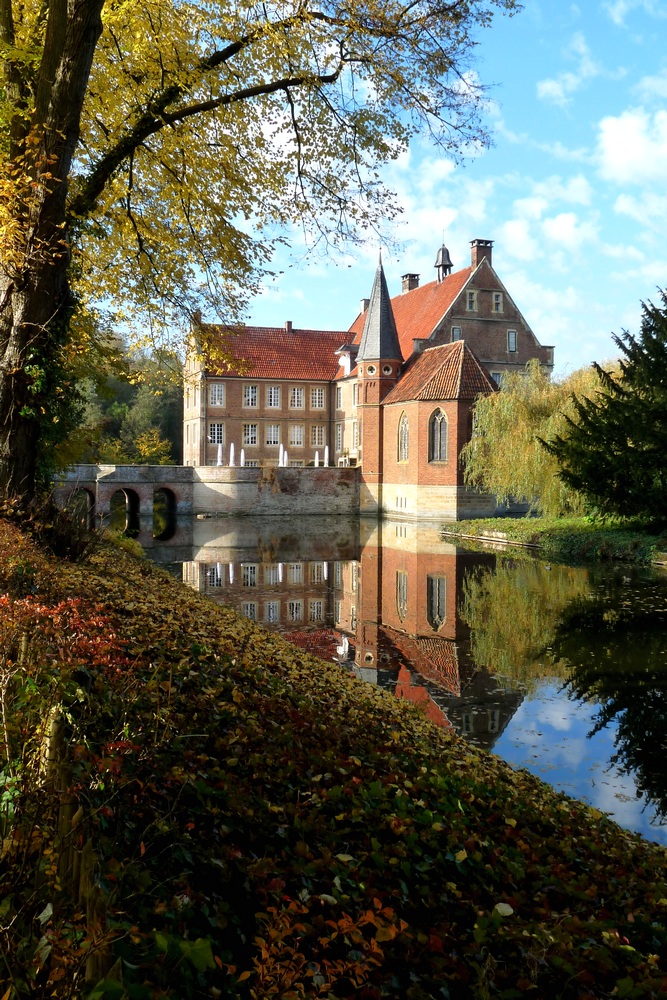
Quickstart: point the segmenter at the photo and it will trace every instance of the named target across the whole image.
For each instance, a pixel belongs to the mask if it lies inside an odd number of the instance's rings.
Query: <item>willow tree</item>
[[[581,513],[587,508],[584,497],[560,479],[558,461],[543,445],[540,439],[549,440],[560,434],[567,434],[571,425],[567,419],[576,415],[573,393],[584,398],[596,392],[600,385],[599,377],[593,368],[578,370],[562,380],[551,380],[536,361],[530,361],[524,371],[504,375],[500,392],[478,399],[474,412],[474,433],[462,452],[466,484],[494,494],[501,503],[515,500],[527,503],[542,514],[555,516],[566,513]]]
[[[85,338],[74,339],[72,315],[99,300],[114,304],[128,325],[169,324],[201,307],[213,307],[228,320],[238,313],[270,257],[271,243],[296,221],[329,238],[348,238],[396,209],[379,180],[381,165],[404,150],[415,131],[424,128],[451,153],[488,140],[481,122],[482,91],[469,67],[475,32],[500,12],[513,12],[518,0],[279,0],[267,3],[243,0],[0,0],[0,56],[3,72],[0,119],[0,493],[26,496],[35,488],[35,465],[46,422],[56,420],[65,391],[68,353],[85,349]]]

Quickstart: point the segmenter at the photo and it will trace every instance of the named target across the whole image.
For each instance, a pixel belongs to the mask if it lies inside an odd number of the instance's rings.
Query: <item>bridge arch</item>
[[[92,530],[95,525],[96,501],[95,494],[92,489],[78,485],[67,497],[66,502],[66,508],[76,520],[83,524],[87,529]]]
[[[177,512],[178,504],[175,492],[167,486],[162,486],[153,491],[153,524],[152,535],[156,540],[165,541],[173,537],[177,527]]]
[[[111,527],[121,530],[130,537],[135,537],[140,531],[140,522],[141,504],[139,494],[134,490],[125,486],[116,490],[109,499],[109,522]]]

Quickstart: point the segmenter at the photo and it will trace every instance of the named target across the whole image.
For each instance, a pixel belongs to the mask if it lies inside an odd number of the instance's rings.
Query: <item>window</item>
[[[503,313],[503,294],[499,292],[495,292],[493,295],[493,313]]]
[[[358,565],[359,565],[357,561],[352,561],[350,565],[351,567],[351,588],[352,592],[356,592],[357,588],[358,574]]]
[[[303,425],[289,425],[289,436],[288,438],[290,447],[303,447],[304,441],[304,429]]]
[[[507,346],[508,352],[517,352],[517,330],[507,330]]]
[[[290,390],[290,396],[289,407],[295,409],[304,409],[304,391],[303,387],[292,387]]]
[[[304,461],[302,460],[289,460],[289,467],[296,468],[302,468],[304,465]]]
[[[279,564],[264,564],[264,585],[277,585],[280,581],[280,568]]]
[[[310,405],[312,409],[323,409],[325,405],[325,393],[323,387],[312,387],[310,395]]]
[[[243,445],[248,446],[257,445],[257,434],[258,424],[243,424]]]
[[[357,627],[357,619],[356,606],[351,606],[350,611],[350,628],[352,632],[355,632]]]
[[[213,406],[225,406],[225,387],[224,383],[211,383],[209,390],[209,404]]]
[[[267,408],[279,408],[281,405],[281,393],[280,386],[275,385],[273,386],[268,386],[266,390],[266,404]]]
[[[209,587],[221,587],[223,584],[223,573],[222,564],[213,564],[207,568],[207,583]]]
[[[190,440],[190,432],[189,434],[190,429],[190,425],[188,423],[186,426],[186,444],[189,444]]]
[[[224,423],[209,423],[209,442],[213,444],[224,444]]]
[[[467,291],[467,311],[477,311],[477,291]]]
[[[459,326],[452,326],[451,331],[451,338],[452,342],[456,341],[461,339],[462,335],[462,328]]]
[[[309,600],[309,619],[310,623],[323,621],[324,617],[323,610],[323,600]]]
[[[359,387],[356,381],[353,385],[353,389],[352,396],[353,396],[352,401],[353,406],[356,406],[358,402],[358,391]]]
[[[270,602],[265,602],[264,607],[264,618],[267,623],[275,623],[279,621],[279,601],[272,601]]]
[[[242,585],[248,587],[257,587],[257,570],[258,568],[256,564],[244,564],[242,567]]]
[[[429,462],[447,461],[447,449],[448,427],[446,415],[442,410],[438,409],[432,415],[429,422]]]
[[[248,619],[253,621],[257,620],[257,602],[242,602],[242,614]]]
[[[320,584],[324,582],[325,578],[325,564],[320,562],[312,562],[310,565],[310,582],[314,584]]]
[[[408,459],[409,433],[409,428],[407,415],[403,413],[399,421],[398,432],[398,462],[406,462]]]
[[[396,605],[398,617],[403,621],[407,613],[408,573],[400,570],[396,572]]]
[[[287,615],[288,621],[292,622],[301,621],[303,616],[303,602],[300,600],[291,600],[287,602]]]
[[[337,385],[336,390],[336,405],[337,409],[342,409],[342,387]]]
[[[496,384],[496,385],[500,386],[502,378],[502,372],[491,372],[491,377]]]
[[[340,589],[342,586],[342,562],[336,561],[334,564],[334,586]]]
[[[427,576],[427,619],[432,628],[437,631],[445,621],[446,617],[446,577],[441,577]]]
[[[500,728],[500,711],[497,709],[488,710],[488,730],[489,734],[494,734],[499,732]]]
[[[190,408],[190,389],[188,388],[185,393],[185,408],[188,409]]]
[[[293,585],[303,583],[303,563],[290,563],[288,566],[288,582]]]
[[[357,450],[359,445],[358,421],[353,421],[352,428],[352,446],[353,450]]]
[[[269,425],[266,426],[266,445],[276,446],[280,444],[280,425]]]
[[[324,446],[325,440],[325,429],[324,425],[313,425],[311,428],[311,445],[318,447]]]
[[[243,385],[243,407],[257,407],[258,403],[258,385]]]
[[[335,431],[336,437],[336,443],[335,447],[338,452],[342,451],[343,445],[343,423],[337,423]]]
[[[252,460],[246,459],[245,463],[245,467],[250,468],[255,468],[259,467],[260,464],[258,460]]]

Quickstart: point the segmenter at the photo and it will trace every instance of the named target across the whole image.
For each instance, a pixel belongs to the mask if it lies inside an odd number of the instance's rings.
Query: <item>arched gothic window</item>
[[[429,422],[429,462],[443,461],[447,461],[448,437],[448,429],[447,418],[445,414],[441,409],[437,409],[432,415]]]
[[[427,578],[427,618],[431,626],[435,631],[439,630],[446,619],[446,577],[429,576]]]
[[[404,412],[401,416],[398,427],[398,462],[405,462],[408,460],[409,448],[409,428],[407,415]]]

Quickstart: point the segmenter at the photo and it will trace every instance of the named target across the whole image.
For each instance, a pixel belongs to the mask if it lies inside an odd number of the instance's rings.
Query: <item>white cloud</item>
[[[597,156],[599,173],[604,179],[621,184],[641,184],[654,181],[663,184],[667,179],[667,112],[659,111],[651,116],[642,107],[627,110],[618,116],[608,116],[602,119],[598,127]]]
[[[565,212],[544,220],[542,224],[542,230],[547,238],[558,244],[560,250],[572,254],[577,254],[584,244],[594,241],[597,235],[596,227],[590,222],[581,222],[574,212]]]
[[[662,69],[658,74],[643,77],[639,82],[634,89],[641,99],[647,101],[654,99],[662,101],[667,97],[667,70]]]
[[[575,70],[563,72],[554,78],[537,81],[537,95],[539,99],[545,100],[563,107],[570,103],[571,97],[585,82],[603,73],[602,67],[594,59],[582,33],[578,31],[573,37],[565,55],[575,60],[578,64]]]
[[[624,26],[626,15],[632,11],[637,10],[642,10],[650,16],[659,17],[663,17],[667,16],[664,6],[663,0],[612,0],[603,5],[607,11],[612,21],[619,26]]]
[[[503,252],[520,261],[531,261],[537,258],[540,247],[531,234],[530,221],[527,217],[508,221],[500,226],[499,231],[503,247]]]

